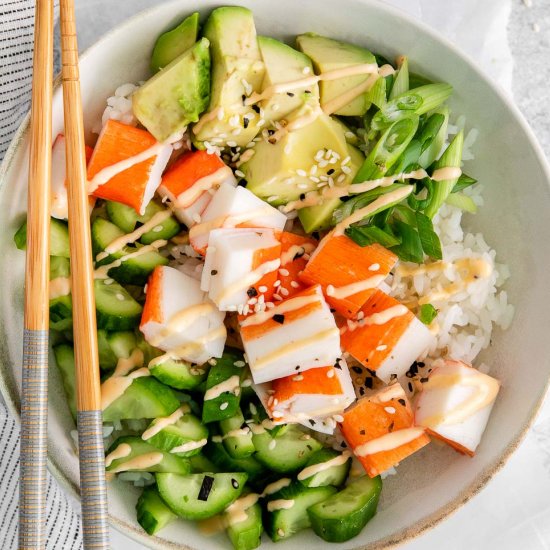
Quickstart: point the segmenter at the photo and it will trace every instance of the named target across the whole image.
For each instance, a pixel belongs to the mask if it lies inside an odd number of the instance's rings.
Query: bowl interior
[[[550,198],[547,169],[536,142],[514,107],[459,53],[422,26],[380,3],[356,0],[339,0],[338,5],[332,0],[280,0],[276,3],[244,0],[238,4],[253,8],[258,32],[290,41],[298,33],[311,31],[364,45],[391,58],[397,54],[408,54],[413,70],[454,85],[453,112],[466,115],[468,127],[476,127],[480,133],[475,148],[476,160],[465,166],[484,186],[485,205],[476,216],[468,216],[465,223],[470,231],[483,232],[488,243],[498,251],[497,261],[508,263],[513,275],[506,288],[517,311],[511,330],[503,334],[496,330],[491,345],[482,358],[491,366],[491,373],[500,379],[503,387],[478,453],[473,460],[459,455],[435,442],[401,464],[397,475],[386,479],[379,513],[359,537],[334,548],[381,547],[404,540],[439,521],[482,487],[519,442],[544,394],[550,371],[550,358],[541,343],[547,334],[546,312],[550,309],[550,297],[545,280],[550,268],[549,238]],[[203,16],[220,2],[203,0],[199,3],[180,1],[160,5],[120,26],[87,52],[80,63],[86,131],[90,134],[100,118],[107,99],[118,85],[147,78],[150,51],[156,37],[190,12],[199,8]],[[18,404],[21,357],[24,255],[13,247],[12,235],[25,217],[28,145],[25,133],[20,134],[0,172],[0,216],[5,225],[0,244],[1,272],[0,303],[0,357],[2,364],[2,384],[5,396],[15,410]],[[160,548],[204,547],[205,541],[193,525],[181,522],[168,527],[156,540],[146,537],[136,524],[134,506],[139,491],[120,481],[109,488],[110,510],[114,523],[145,544]],[[50,393],[50,453],[52,465],[71,495],[77,495],[78,463],[68,434],[73,428],[55,367],[51,369]],[[54,103],[53,135],[63,131],[62,92],[57,87]],[[300,548],[306,543],[320,544],[311,532],[304,532],[285,543],[286,548]],[[224,536],[208,540],[208,548],[228,548]]]

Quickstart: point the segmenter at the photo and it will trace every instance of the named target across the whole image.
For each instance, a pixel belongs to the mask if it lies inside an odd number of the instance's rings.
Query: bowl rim
[[[419,536],[432,529],[459,509],[482,490],[497,472],[501,470],[525,438],[527,433],[534,423],[550,390],[550,371],[547,381],[526,421],[498,458],[480,472],[477,477],[454,498],[445,505],[438,508],[415,524],[402,528],[396,533],[362,547],[369,550],[379,550],[397,547]],[[358,4],[387,13],[392,17],[414,27],[419,31],[448,48],[454,55],[462,60],[477,77],[482,80],[503,103],[521,128],[540,165],[548,186],[550,186],[550,164],[534,132],[517,106],[512,96],[505,92],[503,88],[488,78],[477,64],[455,44],[428,25],[396,7],[376,0],[346,0],[353,4]],[[84,60],[97,50],[113,36],[160,9],[165,9],[169,5],[174,5],[176,14],[181,5],[180,0],[169,0],[140,11],[126,19],[102,35],[90,46],[79,55],[79,62]],[[152,548],[179,550],[184,549],[194,550],[186,545],[177,544],[146,535],[141,530],[122,521],[109,513],[109,523],[120,532],[140,543]],[[29,130],[30,110],[23,119],[15,133],[0,165],[0,190],[3,185],[7,174],[26,139]],[[3,361],[0,365],[0,392],[12,417],[20,423],[19,394],[17,388],[7,383]],[[68,480],[59,462],[48,457],[48,469],[72,502],[73,506],[80,501],[79,487]],[[54,92],[61,86],[61,79],[59,74],[54,80]],[[232,1],[227,5],[234,5]]]

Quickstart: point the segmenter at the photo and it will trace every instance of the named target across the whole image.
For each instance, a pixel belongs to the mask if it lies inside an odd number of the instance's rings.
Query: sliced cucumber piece
[[[152,377],[141,377],[133,380],[130,386],[125,390],[123,394],[110,404],[103,412],[103,421],[108,422],[132,419],[149,419],[168,416],[172,413],[180,406],[180,402],[172,389],[164,385]]]
[[[120,284],[114,282],[107,285],[104,279],[95,279],[94,286],[98,328],[113,331],[122,331],[132,329],[138,326],[141,318],[142,306],[135,300],[130,295]]]
[[[191,467],[188,461],[171,453],[163,451],[135,436],[124,436],[117,439],[109,448],[107,455],[117,450],[120,446],[125,445],[129,446],[131,450],[126,456],[113,460],[111,463],[106,465],[106,471],[114,473],[125,471],[137,471],[171,473],[181,474],[184,475],[190,472]],[[147,460],[151,457],[160,459],[158,460]],[[139,457],[144,457],[140,461]]]
[[[106,211],[109,218],[117,227],[125,233],[129,233],[135,230],[137,225],[146,223],[157,213],[167,209],[156,201],[152,201],[147,205],[144,215],[139,215],[134,208],[114,201],[106,201]],[[172,215],[157,226],[157,227],[141,236],[140,242],[144,244],[150,244],[159,239],[163,239],[167,240],[179,233],[181,229],[180,225]]]
[[[204,445],[193,448],[194,443],[200,443],[207,439],[209,434],[208,429],[197,417],[190,413],[186,413],[174,423],[164,428],[159,432],[147,440],[149,442],[157,447],[166,451],[171,451],[175,448],[184,445],[191,447],[186,451],[182,451],[174,454],[183,457],[189,457],[199,453]]]
[[[108,339],[108,332],[102,329],[98,329],[97,334],[98,349],[99,361],[100,368],[103,370],[110,370],[115,368],[118,362],[118,358],[115,354],[110,345]]]
[[[223,435],[223,444],[228,453],[235,458],[241,458],[249,456],[255,452],[255,448],[252,439],[252,433],[246,424],[244,417],[239,407],[236,414],[230,418],[220,421],[220,428]]]
[[[243,373],[244,359],[242,353],[232,350],[226,349],[222,357],[216,360],[216,364],[212,366],[209,371],[206,386],[207,393],[205,395],[202,414],[202,422],[207,423],[223,420],[231,417],[235,415],[238,409],[240,401],[240,382]],[[217,396],[208,400],[208,391],[216,387],[223,388],[223,384],[236,376],[239,382],[238,386],[228,385],[228,391],[223,391]]]
[[[50,312],[50,319],[51,323],[58,323],[59,321],[68,320],[72,321],[72,299],[70,295],[65,295],[50,300],[49,304]]]
[[[61,256],[50,256],[50,280],[63,277],[70,277],[70,263],[69,259]]]
[[[66,223],[55,218],[50,218],[50,255],[68,258],[70,257],[69,237],[68,228]],[[21,250],[26,250],[27,228],[27,222],[25,221],[15,234],[14,239],[17,248]]]
[[[382,486],[381,477],[372,478],[364,476],[350,483],[346,488],[322,502],[310,507],[308,512],[314,532],[325,541],[332,542],[344,542],[358,535],[371,518],[375,515]]]
[[[259,503],[256,503],[245,510],[246,520],[236,522],[229,513],[225,514],[228,524],[226,532],[235,550],[253,550],[261,545],[261,536],[263,531],[262,516],[262,510]]]
[[[163,383],[180,390],[191,390],[195,389],[207,379],[207,371],[208,365],[196,366],[184,361],[173,360],[169,360],[161,363],[151,365],[150,370],[151,374]]]
[[[74,350],[72,346],[67,344],[60,344],[53,347],[56,362],[60,372],[67,401],[69,408],[74,419],[76,419],[76,382],[75,367]]]
[[[184,475],[168,474],[157,474],[156,478],[160,495],[173,512],[184,519],[199,520],[211,517],[221,512],[241,495],[247,479],[247,474],[240,472],[232,473],[205,473]]]
[[[100,368],[105,369],[111,369],[116,368],[119,358],[128,358],[137,346],[137,340],[134,332],[128,331],[108,332],[100,328],[97,332]]]
[[[336,493],[336,489],[330,486],[318,487],[306,487],[298,482],[294,482],[270,496],[267,505],[267,513],[265,517],[265,525],[266,531],[274,542],[287,539],[296,533],[311,526],[307,510],[312,506],[325,500]]]
[[[213,473],[223,471],[210,460],[201,452],[194,455],[189,458],[192,473],[215,472]]]
[[[145,487],[136,504],[137,520],[144,530],[150,535],[154,535],[177,517],[168,507],[161,498],[156,487]]]
[[[306,439],[307,435],[299,428],[295,425],[288,425],[288,428],[274,436],[267,432],[253,435],[253,441],[256,451],[255,458],[270,469],[276,472],[285,473],[289,473],[294,472],[304,467],[307,462],[314,453],[323,447],[316,439],[310,437]]]
[[[347,477],[351,463],[351,457],[328,448],[323,448],[312,455],[306,464],[305,468],[297,476],[298,480],[304,485],[310,487],[316,487],[330,485],[337,487],[343,485]]]

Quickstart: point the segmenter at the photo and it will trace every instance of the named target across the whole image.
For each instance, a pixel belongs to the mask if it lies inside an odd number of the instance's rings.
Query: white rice
[[[132,104],[131,95],[140,87],[136,84],[131,83],[121,84],[115,91],[113,96],[107,98],[107,105],[103,113],[101,123],[101,127],[97,127],[92,130],[99,135],[102,126],[104,126],[109,119],[116,120],[128,125],[137,126],[137,120],[134,115],[132,109]]]

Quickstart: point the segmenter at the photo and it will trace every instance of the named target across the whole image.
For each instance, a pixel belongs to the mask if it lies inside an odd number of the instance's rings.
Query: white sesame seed
[[[277,195],[273,195],[267,198],[267,202],[273,202],[278,200],[279,198],[279,196]]]
[[[260,119],[257,124],[257,127],[261,127],[262,126],[266,123],[265,119]]]
[[[330,369],[329,371],[328,369],[326,376],[329,378],[333,378],[335,376],[335,372],[334,369]]]
[[[278,111],[280,107],[278,104],[274,103],[271,107],[273,111]]]
[[[318,165],[319,165],[320,168],[323,168],[327,166],[328,165],[328,161],[326,160],[321,160]]]
[[[284,268],[282,268],[278,270],[279,274],[281,274],[283,276],[289,276],[289,274],[290,274],[288,270]]]
[[[235,170],[235,175],[242,178],[246,176],[245,175],[241,170]]]
[[[200,223],[201,221],[201,216],[196,211],[192,216],[193,221],[197,222],[195,223]]]
[[[244,308],[243,306],[243,315],[248,315],[248,314],[250,311],[250,306],[248,304],[245,304]]]
[[[217,364],[217,360],[214,358],[212,358],[208,360],[208,362],[211,366],[215,366]]]
[[[267,309],[273,309],[275,306],[276,305],[272,302],[266,302],[265,305]]]
[[[257,408],[252,401],[249,405],[249,409],[251,414],[254,415],[258,414],[257,413]],[[246,383],[246,380],[245,381]],[[243,383],[244,385],[244,382]]]
[[[268,287],[264,285],[263,285],[258,288],[259,292],[264,293],[268,291]]]
[[[391,407],[387,406],[389,407],[384,407],[384,410],[390,414],[395,414],[396,410],[394,407]]]
[[[337,179],[336,181],[337,183],[341,183],[346,179],[346,175],[344,174],[340,174]]]
[[[356,318],[359,320],[363,319],[365,315],[366,314],[362,311],[359,311],[357,314]]]
[[[228,141],[227,144],[229,147],[236,147],[237,145],[238,144],[234,141]]]
[[[309,188],[308,184],[304,183],[301,183],[296,186],[300,189],[307,189]]]
[[[273,411],[272,414],[273,417],[276,418],[281,418],[285,415],[280,411]]]
[[[294,178],[288,178],[283,181],[284,184],[289,185],[295,182]]]
[[[106,280],[105,280],[104,284],[110,284],[114,281],[110,279],[108,279]],[[146,295],[147,292],[148,286],[148,284],[145,284],[143,291]],[[107,283],[108,280],[111,281],[111,283]]]
[[[155,226],[152,231],[157,233],[162,231],[163,230],[163,226],[161,225],[157,225],[159,226]]]
[[[302,381],[304,380],[304,376],[300,374],[298,375],[293,376],[292,380],[295,381]]]
[[[289,143],[285,145],[284,149],[284,153],[288,155],[289,154],[291,153],[292,148],[290,144]]]
[[[291,281],[290,284],[291,287],[294,288],[299,288],[300,286],[300,284],[299,283],[295,281]]]
[[[117,292],[116,297],[119,301],[125,301],[125,299],[126,299],[124,295],[120,293],[118,293]]]
[[[335,291],[335,287],[332,285],[328,285],[326,288],[326,292],[327,296],[333,296]]]
[[[319,183],[321,181],[320,178],[319,178],[315,176],[310,176],[309,178],[312,182],[317,183]]]
[[[221,121],[224,117],[225,113],[223,106],[222,108],[220,108],[217,114],[217,119]]]
[[[335,422],[340,422],[340,423],[344,421],[344,419],[342,415],[335,415],[334,414],[333,419]]]
[[[289,295],[289,291],[285,288],[281,287],[279,290],[280,294],[285,297],[287,297]]]
[[[273,297],[274,299],[278,301],[282,301],[283,300],[282,296],[278,294],[274,294]]]
[[[356,137],[354,133],[350,131],[346,131],[345,134],[344,134],[347,139],[354,139]]]
[[[380,345],[376,347],[376,350],[379,351],[383,351],[387,349],[387,345]]]
[[[245,79],[243,79],[245,78],[241,79],[241,83],[243,86],[245,90],[245,94],[248,96],[252,94],[253,89],[249,82]]]
[[[302,176],[303,177],[307,176],[307,175],[306,171],[302,169],[298,169],[296,172],[298,176]]]
[[[318,166],[313,164],[309,171],[310,175],[315,175],[317,172]]]
[[[352,169],[347,166],[342,166],[341,168],[342,172],[346,174],[350,174]]]
[[[265,296],[263,294],[258,297],[258,304],[264,304],[265,302]]]
[[[231,134],[237,136],[235,135],[239,135],[242,131],[242,129],[241,128],[238,128],[234,129],[231,133]]]
[[[273,285],[275,288],[281,285],[281,281],[280,280],[276,280]]]
[[[257,298],[255,297],[248,299],[248,304],[251,306],[255,305],[257,302]]]
[[[239,125],[239,121],[240,121],[239,115],[235,115],[229,118],[229,125],[232,127],[236,127]]]
[[[244,314],[243,313],[244,306],[241,303],[239,306],[238,304],[237,310],[240,315]]]
[[[219,408],[223,411],[223,410],[227,409],[228,405],[228,402],[225,402],[221,404]]]
[[[307,66],[306,66],[302,69],[302,73],[306,75],[311,73],[311,68]]]
[[[285,533],[283,529],[279,528],[277,531],[278,536],[283,537],[285,536]]]
[[[250,149],[251,148],[255,147],[256,143],[257,142],[252,141],[250,142],[246,145],[246,148]]]
[[[275,439],[272,439],[268,445],[268,449],[271,450],[275,449],[277,443]]]
[[[376,263],[372,264],[371,264],[368,269],[370,271],[378,271],[380,268],[380,264]]]

